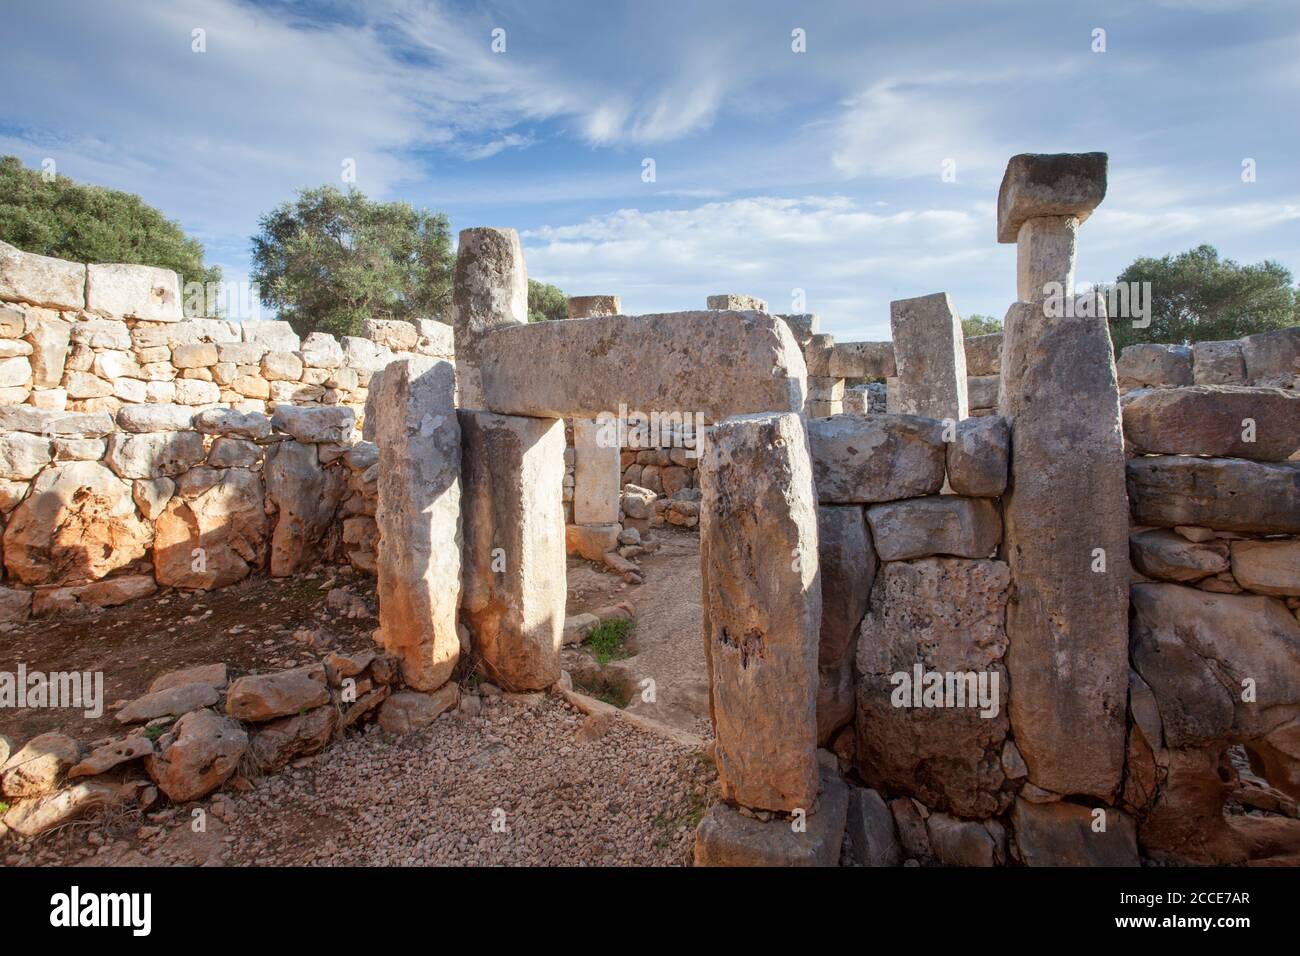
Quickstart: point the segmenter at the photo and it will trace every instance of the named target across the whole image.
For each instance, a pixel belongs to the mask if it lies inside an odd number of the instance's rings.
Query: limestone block
[[[618,547],[618,538],[622,528],[617,522],[608,524],[588,524],[582,525],[570,524],[566,526],[566,552],[592,561],[601,562],[604,554]]]
[[[451,364],[421,357],[396,360],[377,380],[371,396],[376,400],[367,419],[379,448],[377,520],[381,536],[377,565],[380,624],[385,648],[400,659],[405,682],[418,690],[435,690],[448,680],[459,658],[460,644],[457,632],[457,613],[461,592],[461,434],[454,406],[454,370]],[[384,540],[401,542],[401,547],[384,547]]]
[[[141,404],[146,402],[148,397],[147,383],[138,379],[120,378],[112,381],[113,396],[121,401],[134,404]]]
[[[755,808],[784,811],[810,807],[817,794],[816,730],[817,669],[822,603],[817,554],[817,505],[802,419],[796,413],[739,416],[719,423],[706,435],[699,473],[703,495],[700,522],[705,637],[720,784],[724,798]]]
[[[113,416],[105,412],[83,413],[26,406],[0,406],[0,432],[18,431],[49,436],[94,437],[105,437],[114,431]]]
[[[1300,392],[1274,388],[1201,385],[1177,388],[1130,391],[1122,403],[1124,433],[1132,451],[1141,454],[1163,454],[1245,458],[1260,461],[1284,461],[1300,448]]]
[[[850,343],[836,343],[831,349],[829,371],[831,376],[842,378],[884,378],[896,376],[896,368],[893,342],[852,342]]]
[[[170,478],[163,477],[154,479],[142,479],[134,481],[132,487],[132,498],[146,520],[153,521],[159,517],[170,500],[175,490],[175,482]]]
[[[68,438],[54,438],[52,448],[52,460],[57,461],[87,460],[96,461],[103,457],[106,449],[106,442],[102,439]]]
[[[968,416],[966,384],[967,374],[960,317],[945,292],[891,302],[891,325],[898,383],[891,411],[957,421]]]
[[[271,419],[271,427],[291,434],[298,441],[304,443],[351,442],[356,416],[353,409],[340,406],[312,408],[299,408],[280,404],[276,409]]]
[[[32,384],[33,370],[30,359],[25,356],[16,356],[8,358],[0,358],[0,387],[6,388],[15,387],[27,387]]]
[[[1017,588],[1007,610],[1008,673],[1015,690],[1010,702],[1011,725],[1034,784],[1052,792],[1108,798],[1119,786],[1125,750],[1125,703],[1127,699],[1128,515],[1118,393],[1104,303],[1096,299],[1092,305],[1073,308],[1074,317],[1048,318],[1042,308],[1021,301],[1006,314],[1003,351],[1004,403],[1001,410],[1012,426],[1012,490],[1004,497],[1005,553]]]
[[[6,243],[0,242],[0,297],[17,299],[43,307],[78,309],[85,308],[86,269],[84,265],[22,251]]]
[[[576,319],[603,316],[617,315],[621,313],[621,301],[618,295],[592,295],[586,296],[569,297],[567,301],[567,318]]]
[[[337,467],[327,468],[320,464],[316,446],[295,441],[282,441],[267,450],[264,467],[267,497],[278,511],[272,536],[269,568],[272,576],[281,577],[302,570],[320,560],[320,546],[333,527],[337,510],[347,491],[345,476]]]
[[[113,387],[111,383],[88,372],[71,371],[66,373],[64,385],[70,399],[82,400],[107,397],[113,394]],[[14,359],[9,361],[26,363],[26,359]],[[0,361],[0,369],[4,363]]]
[[[270,391],[270,399],[279,406],[283,404],[287,405],[313,403],[322,401],[326,391],[320,386],[280,380],[269,381]]]
[[[784,321],[789,328],[796,341],[801,347],[807,344],[817,332],[819,327],[819,317],[815,314],[805,313],[801,314],[780,314],[775,317]]]
[[[1018,154],[1010,159],[999,189],[997,223],[997,238],[1000,243],[1016,242],[1022,223],[1040,217],[1075,217],[1082,224],[1106,195],[1108,156],[1103,152],[1069,154]]]
[[[364,336],[382,347],[395,351],[413,351],[416,347],[419,335],[415,326],[410,321],[369,319],[364,322],[363,329]]]
[[[1001,355],[1003,334],[999,332],[964,338],[964,351],[967,363],[968,376],[977,377],[998,375],[1001,370]]]
[[[309,367],[328,369],[337,369],[344,364],[344,354],[341,344],[332,335],[315,331],[302,340],[302,349],[300,354],[303,364]]]
[[[295,353],[286,351],[270,351],[263,356],[261,362],[261,371],[263,376],[270,381],[283,381],[296,382],[301,380],[303,371],[303,362]]]
[[[117,319],[89,318],[72,323],[70,330],[70,338],[72,343],[86,346],[93,349],[108,349],[129,351],[132,347],[132,341],[129,329],[125,322]]]
[[[862,866],[881,867],[898,866],[901,861],[901,851],[893,817],[888,806],[876,791],[867,788],[853,787],[850,793],[847,828],[852,845],[854,862]]]
[[[980,819],[1002,812],[1008,802],[1000,756],[1008,733],[1005,611],[1010,581],[1007,565],[1000,561],[931,558],[883,564],[877,576],[869,609],[863,621],[856,650],[858,766],[869,786],[916,797],[929,807]],[[914,687],[917,671],[941,674],[946,689],[949,675],[957,675],[951,706],[926,705]]]
[[[967,498],[954,495],[937,495],[872,505],[866,511],[876,549],[881,561],[899,561],[938,555],[972,558],[987,558],[995,551],[1002,535],[1002,520],[997,504],[987,498]]]
[[[137,434],[117,433],[110,435],[104,461],[120,478],[143,479],[165,476],[173,477],[182,473],[205,458],[206,452],[201,434],[191,431],[160,431]]]
[[[1037,303],[1074,294],[1075,261],[1079,220],[1071,215],[1028,218],[1019,228],[1017,243],[1017,300]]]
[[[480,375],[485,356],[483,343],[491,329],[527,324],[527,269],[517,233],[511,229],[484,228],[462,229],[459,239],[453,290],[452,309],[457,380],[461,408],[485,408]],[[508,412],[511,410],[492,405],[495,410]]]
[[[925,822],[929,843],[936,861],[945,866],[974,867],[991,867],[1005,862],[1005,832],[998,821],[983,821],[963,820],[944,813],[930,813]]]
[[[194,429],[204,434],[246,438],[252,440],[265,439],[271,432],[271,422],[264,414],[253,412],[247,413],[225,408],[214,408],[204,410],[194,415],[192,425]]]
[[[589,419],[574,419],[574,434],[575,461],[574,520],[576,524],[604,524],[617,523],[620,518],[621,475],[619,466],[620,450],[618,445],[616,429]]]
[[[261,345],[267,350],[294,352],[301,348],[301,341],[289,323],[284,321],[256,320],[243,322],[241,326],[241,337],[243,343]]]
[[[39,388],[53,388],[59,386],[63,377],[65,361],[70,347],[71,323],[55,318],[45,318],[38,321],[26,336],[32,347],[31,361],[33,372],[33,384]]]
[[[158,754],[144,758],[146,769],[159,788],[172,800],[179,803],[197,799],[217,788],[234,774],[247,748],[248,736],[238,722],[205,709],[188,713],[157,740]]]
[[[35,388],[31,394],[29,400],[32,405],[38,409],[63,412],[66,408],[67,402],[67,394],[64,388]]]
[[[247,440],[223,437],[215,439],[209,452],[207,462],[210,466],[220,468],[251,468],[261,461],[262,449],[258,444]]]
[[[266,345],[254,342],[242,342],[223,344],[218,347],[218,360],[222,363],[231,363],[237,366],[260,366],[262,357],[270,350]]]
[[[166,404],[126,405],[117,412],[117,424],[122,430],[133,433],[137,433],[190,430],[194,415],[194,409],[188,405]]]
[[[345,366],[359,370],[376,371],[382,369],[397,357],[391,351],[366,338],[349,336],[344,336],[341,341]]]
[[[634,411],[704,415],[705,421],[718,421],[730,415],[764,411],[801,411],[805,396],[804,364],[797,345],[784,323],[768,315],[725,311],[606,317],[560,322],[544,322],[496,329],[484,339],[481,373],[487,407],[504,414],[557,418],[617,414],[621,404]],[[644,361],[645,355],[679,356],[673,360]]]
[[[1001,380],[999,375],[989,375],[985,376],[968,376],[967,383],[968,402],[971,410],[980,409],[992,409],[997,407]]]
[[[476,649],[494,683],[509,690],[538,690],[559,680],[565,599],[565,528],[560,489],[563,477],[564,428],[558,421],[462,411],[460,417],[463,445],[465,510],[464,585],[461,610]]]
[[[1266,534],[1300,534],[1300,462],[1266,463],[1234,459],[1157,456],[1131,459],[1127,465],[1128,493],[1136,523],[1163,527],[1194,526],[1234,532]]]
[[[47,468],[33,481],[30,493],[10,516],[4,532],[3,556],[8,573],[27,585],[78,583],[96,580],[142,557],[151,541],[151,528],[137,518],[129,484],[120,480],[103,464],[79,460]]]
[[[809,421],[806,429],[819,501],[824,504],[870,503],[938,493],[943,484],[946,458],[942,423],[918,416],[889,414],[865,416],[846,415]]]
[[[179,345],[172,351],[172,362],[178,368],[202,368],[217,365],[219,352],[216,344],[206,343],[194,343]]]
[[[838,729],[853,720],[854,706],[853,666],[858,628],[866,611],[878,564],[861,505],[837,506],[824,505],[818,508],[818,552],[821,577],[822,609],[818,654],[817,735],[819,744],[826,745]]]
[[[1213,540],[1205,543],[1193,543],[1172,530],[1156,529],[1133,534],[1130,538],[1130,553],[1133,566],[1146,577],[1175,582],[1192,582],[1229,570],[1228,543]]]
[[[707,296],[707,309],[712,310],[737,311],[756,311],[766,313],[768,309],[767,302],[752,295],[740,294],[722,294]]]
[[[49,437],[20,433],[0,435],[0,478],[8,480],[27,480],[35,477],[52,460],[52,444]]]
[[[1240,340],[1246,369],[1247,380],[1253,384],[1280,384],[1286,387],[1291,386],[1297,373],[1297,363],[1300,359],[1300,327],[1292,327],[1247,336]]]
[[[270,398],[270,384],[259,375],[247,374],[241,374],[234,377],[229,384],[232,390],[242,396],[253,399],[265,400]]]
[[[226,710],[229,715],[243,721],[260,722],[295,714],[329,703],[330,698],[323,665],[316,663],[301,667],[241,677],[232,681],[227,691]]]
[[[1237,385],[1246,383],[1246,374],[1242,343],[1238,340],[1199,342],[1192,344],[1193,362],[1193,380],[1196,385]]]
[[[1191,348],[1187,346],[1142,343],[1125,347],[1121,352],[1116,363],[1119,388],[1124,390],[1149,387],[1187,386],[1193,383]]]
[[[838,865],[848,812],[848,789],[839,776],[824,771],[816,813],[806,816],[806,829],[796,832],[788,819],[776,818],[765,821],[743,815],[733,807],[720,803],[711,807],[702,820],[697,831],[693,865],[701,867],[833,867]]]
[[[997,497],[1003,493],[1007,485],[1010,442],[1010,430],[1006,419],[1000,416],[992,415],[987,417],[967,419],[957,423],[954,440],[947,444],[946,458],[947,478],[951,490],[957,494],[981,497]]]
[[[1095,829],[1093,808],[1079,804],[1062,802],[1034,803],[1024,799],[1016,799],[1011,818],[1018,848],[1025,866],[1076,866],[1135,867],[1140,865],[1134,819],[1118,809],[1104,808],[1106,821],[1104,830]]]
[[[86,309],[116,316],[137,318],[156,322],[179,321],[183,318],[178,275],[170,270],[150,266],[127,264],[91,264],[86,267]]]
[[[808,376],[827,376],[831,375],[830,366],[835,344],[831,335],[827,334],[814,334],[803,347],[803,353],[806,365],[806,372]]]
[[[11,339],[21,338],[25,334],[26,320],[26,310],[22,305],[6,302],[0,302],[0,338]]]
[[[53,792],[60,784],[68,769],[79,761],[80,749],[76,740],[58,732],[47,732],[34,737],[9,757],[0,768],[0,781],[4,795],[11,797],[34,797]]]
[[[1300,539],[1292,539],[1253,541],[1232,541],[1231,546],[1231,563],[1233,576],[1243,588],[1261,594],[1293,597],[1300,596]]]

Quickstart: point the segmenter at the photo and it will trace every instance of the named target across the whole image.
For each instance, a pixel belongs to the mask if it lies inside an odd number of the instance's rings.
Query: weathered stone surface
[[[1300,358],[1300,327],[1291,327],[1247,336],[1241,339],[1242,351],[1245,363],[1247,380],[1253,384],[1279,384],[1285,387],[1292,385],[1297,371],[1297,362]]]
[[[1159,703],[1165,741],[1169,747],[1185,747],[1229,739],[1260,739],[1300,714],[1300,624],[1282,602],[1264,596],[1219,594],[1171,584],[1139,584],[1133,586],[1132,661],[1137,672],[1150,687]],[[1241,690],[1247,678],[1255,682],[1255,701],[1243,702]]]
[[[123,406],[117,413],[117,423],[122,430],[133,433],[145,433],[189,430],[194,416],[194,409],[189,406],[173,404],[135,404]]]
[[[847,829],[851,840],[854,862],[862,866],[879,867],[894,867],[900,864],[902,856],[893,816],[888,806],[875,790],[852,786],[847,817]]]
[[[861,506],[824,506],[818,507],[818,552],[821,577],[822,609],[818,655],[817,734],[819,744],[825,745],[837,729],[852,720],[854,709],[853,663],[858,627],[866,611],[878,564]]]
[[[12,512],[4,533],[4,562],[9,573],[27,585],[81,583],[98,579],[142,557],[152,538],[151,528],[136,517],[130,484],[119,480],[109,469],[96,462],[80,461],[49,467],[35,479],[25,500]]]
[[[1159,526],[1196,526],[1225,531],[1266,534],[1300,533],[1300,462],[1264,463],[1230,459],[1160,456],[1131,459],[1127,465],[1127,483],[1134,519],[1139,524]]]
[[[972,415],[978,410],[995,409],[998,405],[1001,376],[996,374],[984,376],[968,376],[967,381],[968,403]]]
[[[1246,380],[1245,365],[1241,341],[1236,340],[1199,342],[1193,344],[1193,382],[1198,385],[1233,385],[1244,384]]]
[[[228,682],[227,664],[223,663],[198,665],[167,672],[155,678],[149,687],[149,692],[154,693],[174,687],[195,683],[206,683],[218,689],[224,689]]]
[[[166,688],[132,700],[117,712],[115,718],[120,724],[140,723],[164,716],[182,716],[191,711],[216,704],[220,697],[216,688],[208,683],[191,683]]]
[[[132,498],[146,520],[153,521],[159,517],[174,493],[175,483],[172,478],[163,477],[154,479],[142,479],[132,482]]]
[[[888,414],[864,416],[843,415],[828,419],[810,420],[807,425],[808,440],[819,499],[822,504],[870,503],[937,493],[943,485],[946,455],[942,423],[917,416]]]
[[[935,812],[926,819],[926,828],[932,853],[939,863],[946,866],[971,867],[992,867],[1005,861],[1005,849],[998,837],[1004,837],[1001,826],[995,821],[985,822],[959,819],[948,814]]]
[[[488,407],[505,412],[515,411],[487,401],[481,377],[488,350],[498,347],[485,345],[489,333],[498,328],[527,324],[527,269],[518,236],[514,229],[484,228],[463,229],[459,235],[452,304],[456,373],[460,407],[474,409]],[[533,380],[534,375],[518,376],[517,385]]]
[[[4,587],[0,587],[0,623],[20,623],[25,621],[29,618],[33,601],[33,592]]]
[[[569,297],[567,301],[567,318],[572,319],[617,315],[621,313],[621,298],[616,295],[590,295],[586,296]]]
[[[265,773],[280,769],[297,756],[315,753],[324,748],[332,737],[337,721],[337,711],[331,706],[321,706],[303,713],[270,721],[260,726],[252,733],[249,745],[249,753],[258,769]]]
[[[957,421],[968,416],[967,373],[960,318],[946,293],[935,294],[891,302],[891,325],[898,382],[888,411]]]
[[[889,378],[897,374],[893,342],[850,342],[835,344],[831,351],[829,369],[829,374],[836,378]]]
[[[190,431],[157,431],[135,434],[119,432],[109,436],[104,462],[121,478],[143,479],[179,475],[205,459],[206,453],[201,434]]]
[[[1113,808],[1099,807],[1105,814],[1105,829],[1099,833],[1094,827],[1094,809],[1080,804],[1063,802],[1037,803],[1017,798],[1011,816],[1018,848],[1025,866],[1110,866],[1134,867],[1139,865],[1135,823],[1133,818]]]
[[[706,813],[697,830],[694,858],[694,866],[763,867],[832,867],[838,865],[848,811],[848,789],[838,775],[823,771],[816,812],[807,816],[805,831],[794,831],[789,820],[778,818],[765,821],[745,816],[726,804],[716,804]]]
[[[79,309],[85,307],[86,269],[85,265],[25,252],[0,241],[0,297],[14,298],[44,307]]]
[[[154,593],[158,589],[152,575],[146,574],[116,576],[88,584],[42,589],[35,593],[31,608],[33,616],[40,617],[50,614],[61,614],[70,613],[80,608],[102,608],[120,605]]]
[[[767,411],[802,411],[805,397],[805,368],[798,346],[784,321],[761,313],[724,311],[605,317],[500,328],[490,334],[483,345],[482,382],[487,407],[504,414],[554,418],[594,418],[604,412],[617,413],[621,404],[634,411],[683,414],[683,410],[704,415],[706,421],[718,421],[731,415]],[[645,355],[660,356],[654,363],[642,361]]]
[[[707,296],[706,305],[709,310],[727,310],[768,312],[768,302],[755,296],[744,294],[720,294]]]
[[[36,476],[52,460],[52,442],[48,437],[19,433],[0,436],[0,477],[9,480],[27,480]]]
[[[877,552],[882,561],[898,561],[937,555],[973,558],[988,558],[997,547],[1002,535],[1002,520],[997,504],[986,498],[966,498],[953,495],[938,495],[873,505],[866,510]]]
[[[234,773],[248,745],[248,735],[237,722],[204,708],[187,714],[157,740],[158,754],[144,758],[146,770],[157,785],[172,801],[179,803],[197,799],[217,788]]]
[[[86,267],[87,273],[85,294],[87,309],[124,317],[131,317],[158,322],[179,321],[183,318],[178,275],[170,270],[149,266],[130,264],[92,264]]]
[[[281,442],[267,452],[264,470],[267,495],[278,511],[271,542],[270,573],[276,577],[292,574],[317,560],[322,541],[332,530],[338,507],[347,492],[346,479],[338,467],[324,467],[319,464],[317,447],[296,442]]]
[[[561,491],[564,474],[564,431],[562,422],[461,410],[460,423],[463,438],[464,526],[462,617],[471,631],[473,645],[493,683],[512,691],[543,689],[558,680],[566,597],[565,528]]]
[[[80,748],[75,740],[61,733],[51,732],[35,736],[10,757],[0,768],[0,788],[5,796],[13,798],[41,796],[57,789],[65,774],[80,759]]]
[[[716,758],[723,797],[750,807],[783,811],[810,807],[817,791],[816,714],[818,651],[822,604],[817,558],[817,503],[801,417],[791,414],[739,416],[717,424],[706,436],[699,472],[703,497],[700,525],[705,644],[716,738]]]
[[[1092,306],[1076,305],[1073,317],[1049,318],[1040,307],[1018,302],[1008,311],[1004,329],[1004,404],[1000,411],[1012,421],[1012,489],[1004,499],[1005,553],[1016,589],[1007,609],[1007,672],[1016,691],[1010,699],[1011,728],[1034,785],[1059,793],[1108,797],[1119,787],[1125,751],[1125,712],[1127,696],[1128,516],[1118,395],[1104,303],[1097,299]],[[1104,570],[1097,571],[1098,548],[1105,559]]]
[[[1261,594],[1277,596],[1300,596],[1300,538],[1277,540],[1233,541],[1231,545],[1231,566],[1234,579],[1245,589]]]
[[[290,434],[299,442],[306,443],[351,442],[355,422],[355,412],[347,406],[298,407],[288,405],[278,405],[272,417],[271,425],[275,428]]]
[[[621,498],[621,505],[623,512],[630,518],[640,520],[654,518],[654,503],[657,497],[656,491],[634,484],[629,483],[624,486]]]
[[[242,412],[228,408],[213,408],[204,410],[194,415],[191,426],[203,434],[245,438],[251,440],[265,439],[271,432],[271,422],[266,416],[255,412]]]
[[[1084,222],[1106,195],[1108,157],[1105,152],[1064,154],[1017,154],[1010,159],[999,190],[997,224],[997,238],[1000,243],[1016,242],[1022,224],[1034,218],[1070,216]]]
[[[1244,862],[1247,854],[1240,840],[1225,821],[1223,807],[1231,790],[1218,773],[1222,758],[1222,744],[1200,748],[1170,749],[1164,755],[1165,777],[1154,803],[1141,822],[1139,833],[1144,853],[1161,862],[1232,865]]]
[[[167,586],[207,589],[223,587],[242,579],[265,563],[268,522],[264,506],[263,483],[259,474],[245,469],[196,469],[185,476],[178,487],[179,494],[170,498],[155,526],[154,569],[157,580]]]
[[[582,525],[617,523],[620,519],[620,491],[621,481],[620,452],[614,428],[590,419],[575,419],[573,424],[575,457],[573,508],[574,523]]]
[[[232,467],[251,468],[260,462],[262,457],[262,447],[253,442],[244,440],[223,437],[215,440],[210,448],[207,461],[210,466],[218,468],[228,468]]]
[[[430,693],[421,693],[410,691],[400,691],[388,697],[381,706],[378,719],[379,726],[386,733],[403,734],[419,730],[430,725],[442,714],[455,708],[459,701],[459,686],[449,681],[437,690]]]
[[[69,779],[98,775],[124,763],[139,759],[154,753],[153,742],[145,735],[136,734],[98,747],[87,757],[82,760],[67,773]]]
[[[1192,352],[1189,346],[1140,343],[1123,348],[1116,362],[1116,373],[1120,389],[1132,389],[1150,387],[1189,386],[1193,384],[1192,363]]]
[[[413,351],[417,345],[419,334],[414,324],[400,320],[369,319],[364,322],[363,335],[381,346],[396,351]]]
[[[301,346],[300,340],[289,322],[276,320],[243,321],[240,326],[242,342],[262,346],[265,350],[298,351]]]
[[[10,808],[3,818],[4,825],[20,836],[30,838],[77,819],[92,810],[112,805],[122,800],[117,788],[94,782],[84,782],[34,800],[23,801]]]
[[[988,376],[997,375],[1001,372],[1002,332],[996,332],[982,335],[964,338],[964,351],[966,358],[968,376]]]
[[[113,416],[106,412],[66,412],[61,410],[43,409],[28,405],[0,405],[0,432],[24,432],[52,437],[59,436],[96,438],[112,434],[115,429]]]
[[[1158,529],[1133,534],[1130,538],[1130,554],[1134,567],[1147,577],[1176,582],[1192,582],[1228,570],[1228,547],[1226,542],[1195,543],[1170,530]]]
[[[381,534],[377,569],[380,624],[385,648],[401,659],[404,680],[416,690],[434,690],[446,682],[459,659],[460,645],[457,633],[457,611],[461,595],[461,433],[454,405],[454,369],[449,363],[422,357],[395,361],[371,385],[366,421],[373,426],[379,450],[377,523]],[[383,541],[401,542],[401,547],[385,547]]]
[[[615,523],[595,525],[567,525],[565,531],[566,553],[599,562],[604,554],[617,548],[621,525]]]
[[[1017,239],[1017,300],[1040,304],[1049,299],[1063,301],[1063,296],[1073,294],[1077,237],[1080,220],[1072,215],[1036,217],[1025,220],[1019,228]]]
[[[1010,444],[1010,430],[1007,420],[1000,416],[992,415],[987,417],[966,419],[958,423],[953,441],[947,444],[946,458],[947,478],[952,491],[960,495],[983,497],[998,497],[1006,490]]]
[[[808,313],[800,313],[798,314],[778,314],[776,317],[784,321],[789,328],[796,341],[801,347],[806,345],[818,331],[819,325],[819,315]]]
[[[1283,389],[1201,385],[1181,388],[1142,390],[1127,394],[1122,404],[1125,437],[1136,453],[1233,457],[1264,461],[1284,461],[1300,448],[1300,393]]]
[[[33,370],[33,384],[39,388],[57,388],[61,383],[69,349],[71,324],[61,319],[51,317],[39,320],[29,332],[27,337],[32,346],[31,362]]]
[[[317,663],[296,668],[238,678],[231,682],[227,692],[226,710],[229,715],[240,720],[258,722],[291,715],[328,703],[330,699],[323,665]]]
[[[1004,618],[1009,585],[1008,568],[1003,562],[931,558],[883,565],[877,576],[870,608],[862,623],[857,649],[858,697],[857,721],[859,766],[865,780],[874,787],[913,795],[929,806],[969,817],[988,817],[1001,811],[1007,804],[1000,758],[1008,728],[1006,670],[1002,662],[1007,646]],[[984,680],[985,704],[973,693],[965,697],[964,706],[914,706],[914,697],[897,674],[914,683],[917,665],[924,673],[969,674],[975,682]],[[979,688],[963,681],[962,693]]]

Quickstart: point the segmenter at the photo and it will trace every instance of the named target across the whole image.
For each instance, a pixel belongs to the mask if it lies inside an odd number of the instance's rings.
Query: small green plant
[[[10,808],[8,803],[4,801],[0,800],[0,816],[3,816]]]
[[[626,647],[626,640],[632,629],[632,621],[621,618],[613,618],[603,621],[594,628],[584,642],[597,663],[603,665],[629,656]]]
[[[144,735],[151,741],[156,742],[168,729],[168,725],[158,725],[145,728]]]

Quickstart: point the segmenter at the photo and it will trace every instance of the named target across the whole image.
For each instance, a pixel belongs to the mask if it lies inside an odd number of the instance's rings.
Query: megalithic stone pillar
[[[461,410],[460,419],[463,438],[465,506],[463,619],[470,631],[472,646],[492,681],[510,692],[548,688],[560,677],[560,655],[566,604],[566,556],[562,491],[565,443],[563,421]]]
[[[939,419],[961,420],[968,416],[967,380],[964,341],[960,318],[947,293],[936,294],[891,302],[891,324],[897,380],[888,411]]]
[[[420,356],[395,360],[372,380],[367,426],[372,428],[378,448],[378,501],[376,517],[381,539],[376,551],[380,626],[385,649],[400,658],[404,682],[419,690],[435,690],[449,679],[459,659],[460,645],[457,633],[457,610],[461,589],[461,434],[454,404],[455,376],[451,363]]]
[[[573,423],[575,460],[573,503],[573,522],[578,525],[612,525],[620,522],[621,456],[616,434],[611,437],[609,428],[602,428],[593,419],[575,419]],[[621,301],[617,295],[593,295],[569,298],[567,304],[568,318],[573,319],[618,315],[621,311]]]
[[[1011,692],[1009,714],[1016,744],[1027,763],[1030,783],[1059,794],[1111,799],[1119,788],[1124,764],[1128,671],[1129,523],[1118,387],[1103,298],[1094,294],[1071,301],[1064,317],[1050,316],[1042,303],[1015,303],[1004,323],[1001,413],[1012,421],[1011,483],[1004,500],[1004,551],[1013,582],[1006,627],[1009,644],[1006,660]]]
[[[458,404],[464,408],[480,408],[484,406],[480,377],[484,338],[497,326],[527,324],[527,270],[516,230],[479,227],[460,231],[454,278],[452,310],[458,393]]]
[[[1075,154],[1018,154],[1009,161],[998,195],[997,235],[999,243],[1017,243],[1017,299],[1023,302],[1040,302],[1053,295],[1072,297],[1078,227],[1105,197],[1108,160],[1107,153]]]
[[[706,435],[699,473],[703,492],[700,524],[708,673],[716,739],[716,758],[723,797],[749,807],[774,811],[810,810],[818,792],[816,713],[821,612],[816,499],[804,423],[798,413],[739,415],[717,424]]]

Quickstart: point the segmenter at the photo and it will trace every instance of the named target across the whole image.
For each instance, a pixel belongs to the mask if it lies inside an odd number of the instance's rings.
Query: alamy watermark
[[[28,671],[25,663],[20,663],[16,672],[0,671],[0,708],[63,708],[82,709],[85,719],[96,719],[103,715],[103,672],[54,672]]]
[[[890,683],[895,685],[890,698],[892,706],[900,708],[979,708],[981,718],[996,718],[999,711],[999,673],[995,671],[926,671],[918,661],[911,672],[900,671],[890,675]]]
[[[629,409],[625,403],[620,403],[616,413],[602,412],[595,417],[597,428],[596,442],[599,447],[606,448],[652,449],[657,448],[682,448],[687,458],[697,458],[699,454],[699,439],[705,424],[705,416],[699,412],[645,412]]]
[[[1097,301],[1104,300],[1106,304],[1106,316],[1111,319],[1132,319],[1134,328],[1143,329],[1149,327],[1151,320],[1151,282],[1120,282],[1088,287],[1078,294],[1068,294],[1063,283],[1053,281],[1043,284],[1044,313],[1047,318],[1080,317],[1097,317]]]

